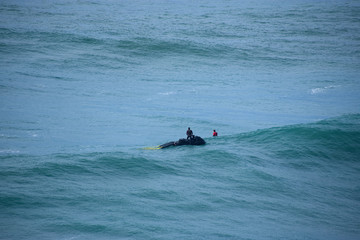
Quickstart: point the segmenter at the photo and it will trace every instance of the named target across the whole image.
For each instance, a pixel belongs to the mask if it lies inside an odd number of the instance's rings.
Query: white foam
[[[312,95],[325,93],[327,90],[332,89],[337,87],[339,87],[335,85],[332,85],[328,86],[320,88],[314,88],[310,90],[310,94],[312,94]]]
[[[18,150],[4,149],[0,149],[0,155],[2,153],[9,154],[13,154],[20,153],[20,151]]]
[[[314,88],[313,90],[312,88],[310,92],[312,95],[322,93],[326,90],[323,88]]]
[[[157,93],[160,95],[170,95],[177,94],[175,92],[171,91],[169,92]]]

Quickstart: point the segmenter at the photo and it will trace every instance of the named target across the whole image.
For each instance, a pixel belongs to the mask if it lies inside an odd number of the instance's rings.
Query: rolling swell
[[[217,38],[215,33],[215,39],[209,40],[210,36],[203,37],[198,40],[187,38],[159,38],[145,35],[139,36],[134,35],[123,38],[120,33],[116,33],[115,36],[99,36],[95,34],[74,33],[70,33],[59,30],[34,30],[20,29],[0,28],[0,32],[6,37],[2,40],[0,46],[0,51],[6,54],[19,54],[23,55],[28,54],[35,53],[47,59],[55,60],[62,54],[69,54],[69,58],[80,62],[96,58],[96,62],[100,65],[105,61],[104,65],[114,64],[117,62],[139,64],[138,59],[159,58],[163,58],[171,56],[194,57],[200,57],[217,60],[220,57],[227,58],[231,60],[249,60],[249,57],[256,58],[258,54],[258,50],[236,46],[235,47]],[[26,43],[23,39],[27,39]]]
[[[115,203],[123,203],[121,198],[114,199],[106,197],[114,191],[117,191],[119,185],[132,185],[128,182],[144,179],[152,179],[153,177],[166,176],[167,174],[176,175],[176,171],[172,168],[153,159],[133,156],[120,152],[113,152],[111,153],[64,154],[59,154],[39,156],[29,155],[13,155],[1,156],[1,165],[2,195],[0,198],[0,208],[38,208],[59,207],[64,204],[69,207],[74,206],[78,206],[83,203],[108,201],[112,204]],[[12,186],[11,190],[5,186]]]
[[[99,181],[106,182],[110,179],[122,179],[151,178],[151,176],[159,176],[169,174],[176,174],[175,170],[168,166],[161,164],[155,160],[138,157],[130,156],[120,152],[113,153],[66,154],[41,156],[25,155],[15,155],[1,156],[2,166],[1,177],[4,185],[9,184],[13,186],[13,190],[3,192],[3,196],[0,201],[0,205],[6,206],[34,204],[34,201],[28,199],[27,195],[33,195],[37,185],[47,185],[43,188],[49,190],[52,186],[61,191],[68,191],[61,186],[66,186],[75,185],[71,188],[78,189],[83,184],[87,184]],[[17,191],[24,193],[22,194],[13,194]],[[24,198],[29,200],[31,202],[27,202]],[[81,184],[78,179],[82,179]]]
[[[132,156],[119,152],[114,152],[110,153],[93,153],[77,155],[55,155],[52,162],[47,162],[40,166],[33,169],[36,172],[43,174],[49,174],[54,176],[71,175],[91,175],[104,176],[133,177],[142,177],[153,174],[159,174],[173,172],[173,169],[162,165],[155,160],[141,157]]]
[[[218,233],[211,231],[211,226],[218,223],[218,215],[226,225],[236,222],[243,232],[246,228],[242,224],[254,224],[257,228],[261,227],[258,221],[264,213],[270,214],[268,221],[281,227],[281,231],[286,232],[297,220],[303,225],[316,222],[325,229],[335,225],[339,229],[357,229],[357,220],[352,224],[347,224],[345,216],[353,217],[353,208],[358,205],[359,190],[354,182],[358,179],[359,133],[359,123],[360,115],[354,114],[307,124],[302,124],[279,127],[210,139],[207,145],[200,147],[187,146],[165,150],[147,151],[136,150],[133,154],[121,152],[100,152],[77,154],[66,153],[37,156],[31,155],[9,154],[1,157],[1,187],[0,208],[14,221],[24,221],[23,211],[27,219],[44,219],[35,223],[33,236],[44,233],[57,236],[68,232],[70,236],[99,234],[101,239],[121,234],[130,238],[148,238],[154,234],[154,228],[160,234],[166,234],[170,228],[177,233],[182,232],[184,225],[187,229],[200,228],[205,224],[208,237],[214,237]],[[240,239],[239,233],[229,228],[225,228],[229,238]],[[86,219],[82,218],[83,212],[87,212]],[[19,233],[18,238],[27,239]],[[276,239],[276,234],[269,237]],[[305,236],[311,236],[311,232]]]
[[[260,130],[253,132],[241,134],[234,136],[234,143],[239,143],[254,147],[256,146],[271,155],[280,158],[290,159],[299,158],[316,158],[340,161],[357,161],[360,154],[360,114],[353,114],[331,119],[324,120],[314,123],[293,125]]]
[[[274,159],[312,159],[341,162],[347,161],[352,162],[357,162],[360,155],[360,114],[353,114],[312,123],[292,125],[259,130],[251,132],[222,137],[218,139],[209,139],[209,147],[198,148],[197,152],[191,153],[191,157],[198,159],[198,164],[219,167],[228,164],[236,164],[239,160],[254,161],[261,159],[259,155],[251,154],[255,152]],[[5,168],[2,172],[3,176],[23,175],[24,177],[34,175],[54,177],[77,175],[92,175],[103,176],[110,175],[140,177],[156,174],[177,174],[177,170],[163,158],[171,153],[166,151],[160,156],[143,155],[137,153],[133,155],[121,152],[113,152],[74,154],[56,154],[39,156],[16,154],[18,153],[4,154],[0,157]],[[190,161],[183,161],[182,164],[190,164]],[[182,155],[178,157],[188,157],[187,153]],[[182,148],[183,152],[188,148]],[[219,159],[223,159],[220,163]]]

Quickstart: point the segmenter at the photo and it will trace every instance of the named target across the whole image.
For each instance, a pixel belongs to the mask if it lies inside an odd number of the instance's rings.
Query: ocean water
[[[0,0],[0,239],[308,239],[360,239],[360,1],[339,0],[327,1],[294,0],[244,1],[135,0],[127,1],[58,0],[40,1]],[[188,126],[208,143],[202,146],[183,146],[157,150],[144,149],[184,137]],[[219,137],[212,138],[213,129],[217,130]]]

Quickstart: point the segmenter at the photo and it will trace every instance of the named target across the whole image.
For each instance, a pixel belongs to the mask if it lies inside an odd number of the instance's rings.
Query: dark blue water
[[[360,1],[231,1],[220,2],[164,1],[0,1],[0,235],[0,239],[358,239],[360,235],[360,96]],[[183,138],[188,127],[208,143],[203,146],[183,146],[157,150],[146,150],[146,148]],[[219,137],[211,138],[213,129],[217,130]]]

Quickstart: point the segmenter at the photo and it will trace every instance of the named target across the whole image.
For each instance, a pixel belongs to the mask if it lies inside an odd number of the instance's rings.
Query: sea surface
[[[193,1],[189,0],[123,0],[119,1],[67,0],[0,0],[0,240],[45,239],[65,240],[150,239],[240,239],[304,239],[309,240],[360,239],[360,0],[340,0],[256,0]],[[202,146],[181,146],[155,150],[146,149],[184,137],[188,126],[208,143]],[[214,129],[218,131],[219,137],[211,137]]]

